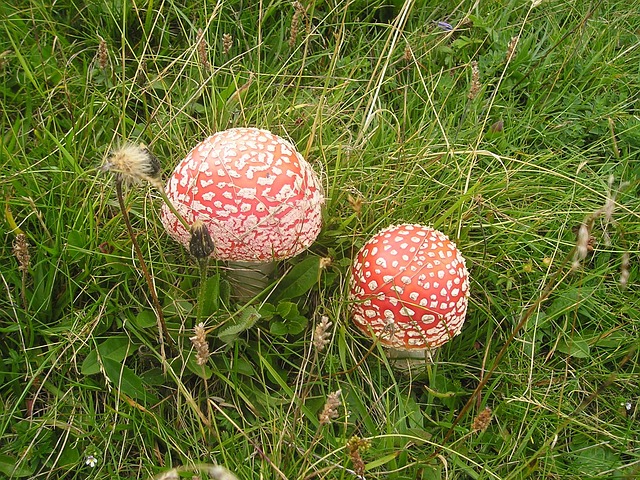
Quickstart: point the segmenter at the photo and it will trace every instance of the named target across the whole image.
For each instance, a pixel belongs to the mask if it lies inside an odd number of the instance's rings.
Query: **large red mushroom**
[[[455,244],[442,233],[432,228],[414,224],[403,224],[386,228],[375,235],[361,248],[354,261],[351,270],[350,294],[352,317],[357,327],[368,335],[373,334],[383,346],[405,351],[428,350],[441,346],[461,331],[467,310],[469,291],[469,279],[465,261]]]
[[[322,185],[311,166],[288,141],[266,130],[254,128],[234,128],[214,134],[198,144],[177,166],[167,184],[166,193],[169,200],[189,226],[198,220],[204,223],[214,244],[211,257],[221,260],[254,264],[270,264],[274,261],[295,256],[310,246],[318,236],[321,228],[321,210],[324,200]],[[185,246],[189,245],[190,233],[167,205],[162,205],[161,220],[170,235]]]

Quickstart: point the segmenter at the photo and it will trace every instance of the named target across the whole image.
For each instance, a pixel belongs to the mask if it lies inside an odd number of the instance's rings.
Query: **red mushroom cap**
[[[206,226],[215,245],[212,257],[222,260],[265,262],[295,256],[313,243],[321,229],[321,208],[325,198],[318,178],[311,167],[289,142],[267,131],[254,128],[234,128],[214,134],[196,146],[177,166],[167,184],[166,192],[169,199],[189,225],[200,219]],[[187,247],[191,235],[165,204],[161,211],[161,221],[171,236]]]
[[[454,244],[442,233],[429,227],[411,224],[404,224],[384,229],[370,239],[358,253],[351,269],[350,295],[352,303],[352,316],[358,328],[368,335],[372,331],[383,345],[401,350],[434,348],[440,346],[456,335],[460,333],[466,314],[469,292],[469,281],[464,259]]]

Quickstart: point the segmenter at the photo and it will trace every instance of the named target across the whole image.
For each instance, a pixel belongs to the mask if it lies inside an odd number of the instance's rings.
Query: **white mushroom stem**
[[[227,277],[231,286],[231,293],[234,298],[241,301],[249,301],[262,292],[268,285],[271,277],[276,268],[276,264],[274,261],[270,262],[258,263],[239,261],[227,261],[228,273]]]
[[[387,356],[396,369],[403,371],[407,371],[416,368],[420,370],[424,369],[425,365],[431,365],[434,363],[432,355],[435,349],[413,349],[411,350],[391,348],[386,349]]]
[[[417,349],[411,350],[391,348],[387,348],[387,354],[388,358],[395,360],[404,359],[418,359],[422,360],[427,359],[431,364],[431,350],[427,349],[425,350]]]

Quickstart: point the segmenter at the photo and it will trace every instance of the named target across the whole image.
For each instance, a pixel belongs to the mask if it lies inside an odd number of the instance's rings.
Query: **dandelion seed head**
[[[118,179],[129,185],[147,181],[155,187],[161,189],[163,188],[161,177],[161,165],[157,158],[143,145],[134,145],[130,143],[126,143],[112,152],[102,165],[102,170],[114,172]]]

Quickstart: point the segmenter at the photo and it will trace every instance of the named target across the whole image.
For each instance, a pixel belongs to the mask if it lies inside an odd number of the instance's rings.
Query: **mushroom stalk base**
[[[432,354],[433,350],[429,349],[420,349],[404,350],[393,348],[387,348],[387,357],[390,359],[392,364],[402,370],[421,369],[428,365],[433,364]]]
[[[236,299],[242,301],[249,301],[264,290],[269,283],[270,278],[276,267],[276,262],[256,263],[237,261],[227,262],[228,268],[228,279],[230,283],[232,296]]]

